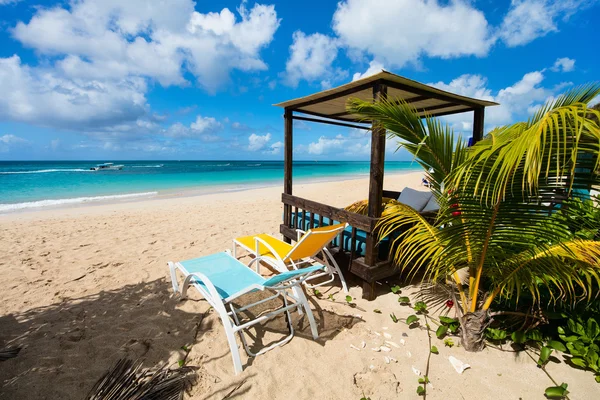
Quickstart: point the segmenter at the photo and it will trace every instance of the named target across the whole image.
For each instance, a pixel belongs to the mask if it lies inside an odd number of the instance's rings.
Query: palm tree
[[[368,120],[378,121],[392,138],[400,139],[399,146],[406,148],[425,169],[441,209],[434,223],[430,223],[411,207],[396,202],[387,205],[378,224],[379,239],[390,236],[393,241],[394,260],[398,267],[410,273],[420,270],[428,281],[443,282],[452,277],[456,307],[461,326],[461,343],[468,351],[480,351],[484,346],[484,332],[491,321],[490,308],[497,298],[512,298],[518,302],[521,293],[528,290],[535,302],[540,300],[540,288],[546,288],[556,300],[575,301],[584,296],[591,296],[592,284],[600,282],[600,241],[578,237],[568,227],[572,198],[600,184],[600,128],[597,122],[600,112],[587,107],[587,103],[600,93],[600,85],[594,84],[576,88],[546,104],[530,120],[494,129],[475,146],[467,148],[462,140],[455,138],[451,128],[432,118],[421,118],[410,104],[400,101],[384,100],[374,104],[353,98],[349,101],[348,110]],[[461,279],[459,270],[468,271],[468,279]]]

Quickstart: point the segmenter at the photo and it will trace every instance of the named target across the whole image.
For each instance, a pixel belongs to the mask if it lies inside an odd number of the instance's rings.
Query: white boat
[[[115,165],[112,163],[102,163],[104,164],[99,164],[95,167],[90,168],[90,170],[96,171],[113,170],[120,170],[125,166],[123,165]]]

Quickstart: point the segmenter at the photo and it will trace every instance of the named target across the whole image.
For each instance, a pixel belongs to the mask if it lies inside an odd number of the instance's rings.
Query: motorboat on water
[[[104,164],[99,164],[96,166],[89,169],[95,171],[115,170],[119,170],[123,169],[124,165],[115,165],[112,163],[102,163]]]

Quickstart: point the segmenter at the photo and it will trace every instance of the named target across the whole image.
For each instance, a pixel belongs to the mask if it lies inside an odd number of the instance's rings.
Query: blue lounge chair
[[[235,373],[240,373],[243,369],[238,347],[235,338],[235,333],[239,332],[241,340],[248,355],[257,356],[277,346],[287,343],[294,336],[290,310],[297,309],[299,314],[306,313],[314,339],[318,338],[317,326],[307,300],[300,286],[313,273],[322,272],[324,267],[320,265],[284,272],[267,279],[263,277],[233,257],[227,251],[189,260],[178,262],[168,262],[174,292],[180,294],[182,299],[185,299],[188,287],[192,286],[203,296],[219,315],[224,326],[233,360]],[[285,312],[287,316],[290,333],[287,337],[256,353],[252,353],[249,349],[242,331]],[[277,297],[283,297],[283,307],[259,316],[247,322],[241,323],[238,313]],[[232,302],[244,295],[259,290],[268,290],[275,293],[271,297],[236,309]],[[184,275],[184,281],[180,288],[177,279],[177,269]]]

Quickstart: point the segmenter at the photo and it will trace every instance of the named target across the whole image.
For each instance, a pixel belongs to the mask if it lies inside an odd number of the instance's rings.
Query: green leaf
[[[587,322],[586,336],[590,339],[595,339],[600,333],[600,327],[599,327],[597,322],[593,318],[589,318]]]
[[[419,321],[419,318],[415,315],[411,315],[407,317],[406,322],[407,325],[410,325]]]
[[[578,340],[578,336],[574,335],[568,336],[563,335],[559,335],[559,337],[562,341],[567,342],[573,342],[577,340]]]
[[[542,342],[543,340],[543,336],[541,332],[538,330],[537,329],[527,332],[527,337],[530,341],[531,340],[538,342]]]
[[[595,381],[598,383],[600,383],[600,375],[596,375],[595,377]]]
[[[416,391],[419,396],[423,395],[425,394],[425,390],[422,386],[418,386]]]
[[[183,367],[185,364],[185,360],[179,360],[178,362],[178,366],[181,367]]]
[[[390,317],[394,323],[397,323],[398,321],[398,319],[393,312],[392,314],[391,312]]]
[[[329,294],[328,297],[329,300],[334,301],[335,301],[335,299],[333,295],[334,294]]]
[[[418,312],[425,313],[427,310],[427,306],[425,302],[421,301],[414,303],[413,309]]]
[[[459,323],[458,319],[444,316],[440,316],[439,319],[442,324],[446,325],[455,324]]]
[[[553,340],[551,340],[547,342],[546,345],[547,346],[558,351],[565,352],[567,350],[564,344],[561,342]]]
[[[549,387],[545,389],[545,396],[550,399],[561,399],[567,396],[568,392],[566,383],[561,384],[563,385]]]
[[[353,300],[352,296],[348,295],[345,298],[345,299],[347,303],[351,303]]]
[[[540,366],[544,366],[548,361],[551,354],[553,350],[552,348],[545,346],[543,346],[540,351],[540,355],[537,364]]]
[[[564,328],[562,326],[560,326],[557,328],[557,332],[562,335],[566,334],[565,333],[565,331]]]
[[[442,325],[438,327],[438,328],[436,331],[436,337],[439,339],[443,338],[446,335],[448,328],[447,326]]]
[[[435,354],[439,354],[439,352],[436,346],[432,346],[431,349],[431,353]]]
[[[486,337],[491,340],[504,340],[507,336],[507,332],[501,329],[489,328],[488,328],[485,333]]]
[[[577,334],[581,336],[585,335],[585,331],[584,328],[582,324],[571,319],[570,318],[567,322],[568,329],[572,332]]]
[[[402,304],[406,304],[410,303],[410,301],[409,297],[405,296],[401,296],[398,298],[398,302]]]
[[[452,339],[451,338],[447,338],[445,339],[444,340],[444,345],[451,348],[452,347],[454,346],[454,343]]]
[[[418,383],[423,384],[425,384],[430,382],[427,376],[425,376],[423,377],[418,379]]]
[[[380,311],[382,310],[377,309],[374,309],[373,312],[379,314],[383,313]]]
[[[315,296],[315,297],[320,298],[322,295],[320,291],[316,289],[314,289],[313,292]]]
[[[399,294],[401,291],[401,287],[397,285],[393,286],[390,289],[393,294]]]
[[[526,339],[526,335],[524,332],[520,331],[516,331],[511,334],[511,340],[515,343],[520,344],[525,343]]]

